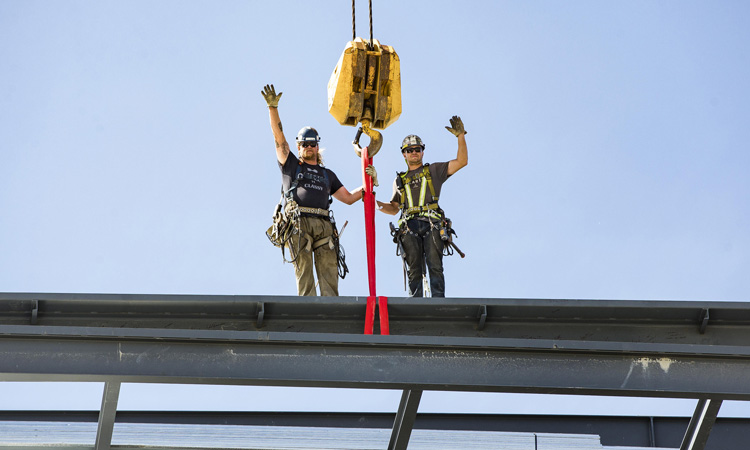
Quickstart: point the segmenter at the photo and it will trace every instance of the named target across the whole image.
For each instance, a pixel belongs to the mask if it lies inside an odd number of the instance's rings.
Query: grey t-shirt
[[[448,179],[448,162],[430,163],[428,166],[435,194],[439,198],[443,183]],[[404,189],[410,189],[415,206],[419,205],[419,198],[423,177],[418,175],[423,172],[423,167],[407,172],[406,176],[415,178]],[[393,194],[391,198],[392,202],[396,202],[401,206],[405,199],[402,200],[400,192],[397,186],[397,179],[394,179],[393,188]],[[425,204],[430,203],[433,199],[429,186],[425,186]]]
[[[282,185],[285,193],[290,187],[299,166],[302,177],[299,181],[294,193],[293,197],[299,206],[325,209],[329,209],[329,195],[331,195],[343,186],[333,171],[318,165],[313,165],[305,163],[300,164],[299,159],[294,155],[290,153],[287,158],[286,162],[282,165],[279,163],[282,173]]]

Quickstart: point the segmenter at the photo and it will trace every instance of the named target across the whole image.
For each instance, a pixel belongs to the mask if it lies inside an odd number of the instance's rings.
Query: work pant
[[[299,234],[295,234],[290,240],[292,256],[297,258],[294,263],[298,293],[301,296],[317,296],[313,272],[314,267],[317,276],[321,296],[338,296],[338,269],[336,252],[328,242],[314,250],[311,243],[333,235],[333,225],[327,217],[313,216],[303,216],[300,220],[301,232],[301,243]],[[299,248],[299,256],[295,253]]]
[[[442,260],[444,244],[440,237],[438,228],[425,220],[411,219],[406,222],[407,231],[401,236],[409,283],[409,296],[414,297],[423,297],[423,279],[425,264],[429,275],[431,297],[445,297],[445,285]]]

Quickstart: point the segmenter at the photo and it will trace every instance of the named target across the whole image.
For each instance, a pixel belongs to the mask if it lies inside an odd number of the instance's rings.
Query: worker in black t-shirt
[[[298,292],[299,296],[316,296],[313,266],[317,275],[321,296],[338,296],[339,257],[338,244],[338,233],[329,210],[330,196],[350,206],[364,196],[362,186],[350,192],[343,185],[333,171],[323,166],[319,146],[320,137],[314,128],[308,127],[301,129],[296,138],[297,147],[299,158],[292,153],[283,132],[278,110],[278,103],[282,93],[276,94],[273,85],[266,85],[261,93],[268,104],[271,127],[274,136],[277,160],[282,172],[282,183],[284,195],[286,199],[285,211],[287,215],[299,218],[296,232],[287,243],[295,268]],[[373,167],[369,167],[367,172],[373,177],[375,184],[377,175]]]

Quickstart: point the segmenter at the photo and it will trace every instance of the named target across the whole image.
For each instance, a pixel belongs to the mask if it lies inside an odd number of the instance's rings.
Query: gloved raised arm
[[[450,120],[450,127],[446,126],[445,128],[452,134],[458,138],[458,149],[456,158],[450,161],[448,167],[448,176],[453,174],[468,164],[468,156],[467,145],[465,136],[467,133],[465,130],[463,122],[459,116],[453,116]]]
[[[278,104],[280,99],[283,93],[279,92],[277,95],[274,87],[271,83],[271,85],[266,85],[261,92],[268,106],[272,108],[278,108]]]
[[[278,163],[284,164],[289,154],[290,150],[289,145],[283,133],[283,129],[278,110],[279,101],[283,93],[282,92],[276,93],[274,86],[271,84],[265,86],[261,92],[269,108],[269,115],[271,127],[274,138]]]
[[[450,127],[446,126],[445,128],[451,133],[457,137],[467,134],[464,128],[463,122],[459,116],[453,116],[450,120]]]

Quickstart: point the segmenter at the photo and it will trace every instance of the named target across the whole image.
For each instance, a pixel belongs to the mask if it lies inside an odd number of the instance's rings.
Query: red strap
[[[380,335],[389,335],[389,319],[387,303],[387,297],[380,296],[378,298],[379,302],[378,309],[379,307],[380,323]]]
[[[376,201],[373,192],[373,180],[366,172],[366,168],[372,164],[373,158],[368,156],[368,147],[361,150],[362,171],[364,191],[363,197],[364,203],[367,261],[369,289],[369,294],[367,302],[364,334],[373,334],[376,304],[376,282],[375,259],[375,209]],[[389,323],[387,307],[387,297],[377,297],[379,310],[381,335],[389,335]]]
[[[376,297],[372,296],[367,297],[366,313],[364,334],[369,335],[373,335],[374,323],[374,316],[376,304]]]
[[[381,297],[368,296],[367,300],[365,325],[364,334],[368,335],[372,335],[374,331],[374,327],[375,309],[378,308],[380,323],[380,335],[390,335],[389,326],[389,319],[387,303],[387,297],[379,296]]]
[[[375,197],[373,193],[373,180],[365,171],[368,166],[372,164],[373,158],[368,157],[368,149],[366,146],[361,152],[362,170],[364,193],[364,206],[365,220],[366,242],[369,291],[369,296],[376,296],[375,252]]]

